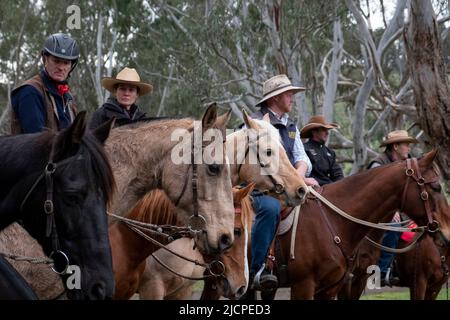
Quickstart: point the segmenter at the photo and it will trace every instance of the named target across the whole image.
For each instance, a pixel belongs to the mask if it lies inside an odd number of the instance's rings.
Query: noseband
[[[273,187],[264,193],[274,192],[276,194],[286,194],[286,192],[285,188],[283,184],[276,181],[272,174],[267,174],[273,185]],[[239,164],[238,169],[238,176],[240,176],[240,173],[242,165],[249,153],[250,147],[250,143],[248,135],[247,136],[247,145],[244,157],[241,163]],[[259,164],[261,168],[265,168],[267,165],[261,161],[260,156],[258,150],[255,150],[257,155],[258,164]],[[262,136],[258,134],[256,141],[257,144]]]
[[[416,158],[406,159],[406,168],[405,173],[407,177],[403,192],[400,211],[403,212],[403,208],[406,200],[408,185],[411,179],[415,181],[420,191],[419,197],[423,201],[428,221],[427,228],[426,226],[428,232],[433,233],[439,231],[439,222],[433,219],[429,201],[429,195],[425,188],[426,185],[429,184],[439,182],[439,178],[437,175],[431,179],[427,180],[422,175]]]
[[[76,155],[65,159],[57,163],[54,163],[51,156],[49,161],[46,165],[44,171],[36,180],[22,201],[20,208],[20,212],[22,212],[25,204],[34,190],[35,190],[40,181],[45,177],[46,191],[46,199],[43,204],[46,217],[46,230],[45,235],[47,238],[51,238],[52,250],[49,256],[54,262],[52,269],[55,273],[61,274],[65,274],[69,265],[69,260],[66,254],[58,248],[60,248],[58,236],[56,227],[53,197],[54,193],[53,186],[54,174],[57,168],[68,163],[73,160],[79,160],[84,157],[81,155]]]

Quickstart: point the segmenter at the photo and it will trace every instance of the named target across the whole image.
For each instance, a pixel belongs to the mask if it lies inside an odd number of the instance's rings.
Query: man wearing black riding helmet
[[[45,42],[41,53],[44,66],[40,73],[25,81],[13,90],[11,94],[12,113],[11,134],[41,132],[45,127],[56,131],[68,127],[72,122],[76,113],[76,109],[73,97],[70,91],[67,80],[78,62],[79,54],[79,48],[77,42],[67,34],[57,33],[48,37]]]

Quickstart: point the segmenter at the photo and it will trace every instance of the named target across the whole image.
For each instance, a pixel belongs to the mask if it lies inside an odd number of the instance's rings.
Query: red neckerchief
[[[58,93],[62,96],[70,90],[69,85],[65,84],[58,84],[57,87]]]

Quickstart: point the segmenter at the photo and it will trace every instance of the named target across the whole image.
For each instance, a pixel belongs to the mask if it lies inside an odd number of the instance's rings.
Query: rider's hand
[[[304,178],[304,180],[307,186],[319,186],[319,184],[316,179],[312,178]]]

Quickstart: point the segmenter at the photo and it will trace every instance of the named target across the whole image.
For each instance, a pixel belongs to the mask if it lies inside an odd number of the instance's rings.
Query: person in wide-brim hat
[[[276,96],[281,94],[287,91],[292,91],[293,94],[307,90],[303,87],[293,86],[290,80],[285,74],[281,74],[273,77],[264,82],[263,87],[263,98],[257,102],[256,106],[261,106],[269,99]]]
[[[401,142],[410,143],[418,143],[418,140],[414,138],[409,136],[406,130],[394,130],[396,131],[389,132],[387,136],[382,142],[379,147],[381,147],[396,143],[403,143]]]
[[[339,128],[339,125],[335,123],[327,123],[323,115],[316,115],[311,117],[307,125],[306,125],[302,128],[300,134],[302,139],[303,138],[311,138],[312,130],[316,128],[334,129]]]
[[[140,77],[136,70],[133,68],[129,68],[125,67],[124,69],[119,72],[115,78],[107,77],[103,78],[101,81],[102,86],[106,89],[114,94],[118,84],[128,84],[133,85],[139,88],[139,97],[149,93],[153,92],[153,85],[143,82],[141,82]]]
[[[139,106],[136,104],[139,97],[152,92],[153,86],[148,83],[142,82],[139,75],[135,69],[126,67],[119,72],[115,78],[108,77],[101,79],[102,86],[112,94],[102,106],[93,113],[89,124],[89,128],[94,129],[114,117],[115,119],[115,126],[125,125],[145,118],[146,114],[140,110]]]

